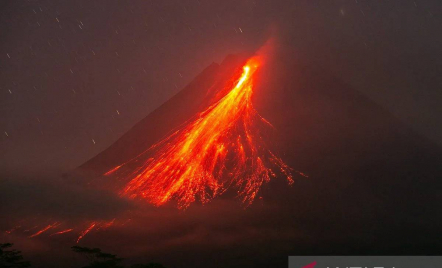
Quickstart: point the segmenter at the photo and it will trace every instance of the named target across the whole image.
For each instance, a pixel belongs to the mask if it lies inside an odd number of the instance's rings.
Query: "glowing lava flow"
[[[56,221],[55,223],[47,225],[46,227],[42,229],[30,236],[28,237],[31,238],[38,236],[43,233],[52,228],[54,228],[58,226],[59,225]]]
[[[258,62],[257,58],[252,58],[245,65],[241,76],[227,94],[200,114],[198,118],[190,122],[181,129],[154,146],[155,150],[153,156],[146,160],[132,173],[128,176],[129,180],[122,193],[133,198],[140,197],[144,198],[156,205],[161,205],[173,198],[177,200],[180,207],[185,207],[198,199],[205,202],[225,191],[228,187],[234,187],[244,203],[249,204],[254,200],[263,183],[276,176],[272,168],[285,175],[289,183],[293,182],[289,167],[279,158],[267,149],[260,134],[259,124],[269,124],[257,112],[253,107],[251,98],[253,91],[253,77],[258,67]],[[110,170],[105,175],[113,173],[120,169],[126,163]],[[129,162],[140,162],[142,154]]]
[[[76,243],[78,244],[81,239],[93,229],[94,229],[94,227],[98,224],[95,222],[93,222],[88,228],[81,232],[78,238],[77,239]]]
[[[48,234],[49,237],[62,235],[66,234],[75,233],[79,230],[78,236],[75,241],[78,243],[82,239],[88,234],[94,231],[98,231],[108,229],[114,226],[122,226],[126,224],[129,220],[125,220],[124,222],[118,222],[116,218],[109,221],[103,220],[88,221],[86,225],[82,225],[86,229],[80,229],[79,227],[75,227],[67,228],[66,223],[56,222],[46,225],[31,235],[28,236],[28,238],[32,238],[43,235],[43,234],[47,234],[49,230],[53,231],[52,234]],[[4,232],[7,234],[10,234],[18,230],[22,226],[17,226]],[[32,229],[23,230],[23,233],[27,233],[34,229],[38,228],[38,226],[34,226]]]
[[[63,230],[52,234],[49,236],[59,235],[67,233],[72,231],[75,230],[71,228],[69,229]]]

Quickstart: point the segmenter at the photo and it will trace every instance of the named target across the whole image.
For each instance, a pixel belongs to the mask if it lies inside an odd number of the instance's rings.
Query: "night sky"
[[[316,64],[332,71],[336,76],[373,99],[423,135],[442,145],[442,126],[439,118],[442,114],[441,44],[442,3],[438,0],[372,1],[361,0],[319,1],[202,1],[2,1],[0,13],[0,133],[0,169],[5,172],[26,171],[50,171],[63,172],[74,168],[106,148],[138,121],[176,93],[212,62],[221,62],[227,54],[256,50],[262,44],[273,28],[280,42]]]

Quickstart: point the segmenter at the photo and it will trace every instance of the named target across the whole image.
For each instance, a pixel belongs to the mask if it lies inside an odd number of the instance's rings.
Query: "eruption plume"
[[[278,157],[267,148],[260,132],[262,128],[271,125],[261,117],[253,107],[252,100],[254,76],[261,62],[256,56],[247,61],[243,68],[241,76],[236,78],[233,85],[221,92],[228,92],[174,133],[133,159],[108,171],[105,176],[119,171],[125,165],[131,163],[136,165],[135,170],[124,176],[128,181],[121,193],[132,198],[143,198],[158,206],[163,204],[172,199],[176,199],[179,207],[184,208],[190,205],[193,201],[199,200],[204,203],[231,187],[237,190],[237,194],[242,200],[247,205],[253,202],[263,184],[276,176],[275,172],[283,174],[289,183],[293,182],[289,167]]]

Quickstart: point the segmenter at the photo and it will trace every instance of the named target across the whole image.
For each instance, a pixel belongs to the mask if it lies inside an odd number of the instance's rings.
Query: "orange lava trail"
[[[21,227],[22,226],[18,226],[14,227],[11,229],[5,231],[6,234],[10,234]]]
[[[114,225],[116,219],[115,218],[112,220],[107,222],[103,222],[99,228],[97,229],[106,229],[112,226],[113,225]]]
[[[50,229],[55,227],[59,225],[56,221],[55,223],[47,225],[46,227],[42,229],[30,236],[28,237],[31,238],[32,238],[40,235]]]
[[[78,238],[77,239],[76,243],[79,243],[80,240],[93,229],[96,225],[96,224],[94,221],[88,228],[81,232]]]
[[[244,203],[249,204],[255,199],[263,183],[267,182],[276,175],[274,171],[284,174],[289,183],[293,182],[289,167],[279,158],[266,148],[265,144],[260,134],[260,126],[269,124],[257,112],[253,107],[251,98],[253,93],[253,77],[260,63],[257,58],[252,58],[245,65],[241,76],[227,94],[200,114],[198,118],[190,122],[181,129],[164,140],[158,145],[154,145],[155,151],[153,156],[143,160],[142,155],[129,162],[143,162],[128,177],[129,181],[121,193],[132,198],[141,197],[156,205],[161,205],[172,199],[177,199],[179,207],[184,208],[198,199],[204,203],[223,192],[230,187],[234,187]],[[124,164],[116,167],[104,174],[109,175],[120,169]]]
[[[50,235],[51,236],[64,234],[69,232],[73,231],[72,227],[71,229],[68,229],[57,232]]]
[[[121,166],[120,164],[119,166],[117,166],[114,168],[105,173],[104,175],[109,175],[113,173],[118,170]]]

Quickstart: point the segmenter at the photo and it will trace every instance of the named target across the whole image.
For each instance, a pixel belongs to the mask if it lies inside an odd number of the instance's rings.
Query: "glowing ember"
[[[100,226],[99,228],[98,226],[98,230],[101,229],[106,229],[112,226],[114,223],[116,219],[114,217],[114,219],[108,222],[103,222]]]
[[[114,168],[105,173],[104,175],[109,175],[113,173],[118,170],[121,166],[120,164],[119,166],[117,166]]]
[[[92,230],[93,230],[97,223],[93,222],[88,228],[83,231],[82,231],[77,239],[76,243],[77,243],[87,234]]]
[[[28,237],[31,238],[38,236],[43,233],[50,229],[58,226],[59,225],[56,221],[55,223],[47,225],[46,227],[42,229],[30,236]]]
[[[113,219],[113,220],[106,222],[108,221],[95,221],[90,224],[88,228],[81,232],[77,240],[77,243],[87,234],[94,229],[97,230],[106,229],[114,225],[116,219]]]
[[[50,237],[70,233],[77,230],[79,228],[72,226],[68,227],[66,223],[55,222],[48,225],[32,234],[27,237],[29,238],[33,238],[41,235],[46,232],[50,230],[55,230],[49,235]],[[87,228],[80,232],[77,239],[77,243],[89,233],[93,230],[98,231],[107,229],[114,226],[123,226],[128,220],[123,223],[119,223],[116,218],[109,221],[103,220],[89,221]],[[7,234],[10,234],[18,230],[22,226],[17,226],[4,232]],[[34,229],[37,229],[38,226],[34,226],[33,228],[24,230],[21,232],[27,233]],[[61,226],[65,226],[64,228],[60,228]]]
[[[5,232],[6,234],[10,234],[21,227],[22,226],[17,226],[9,230],[6,230]]]
[[[132,198],[141,197],[156,205],[161,205],[173,198],[177,200],[180,207],[186,207],[197,199],[206,202],[230,187],[234,187],[244,203],[249,204],[255,199],[262,184],[276,176],[272,168],[277,170],[286,176],[289,183],[293,182],[289,167],[279,158],[267,149],[259,132],[259,124],[270,124],[261,117],[253,107],[251,99],[253,91],[253,78],[259,62],[256,58],[252,58],[245,65],[241,76],[227,94],[199,115],[197,119],[188,123],[184,127],[154,146],[154,155],[146,160],[148,151],[124,164],[116,167],[104,174],[110,175],[129,162],[143,162],[134,172],[127,176],[129,180],[122,193]]]
[[[64,234],[69,232],[73,231],[72,227],[71,229],[68,229],[57,232],[50,235],[51,236]]]

